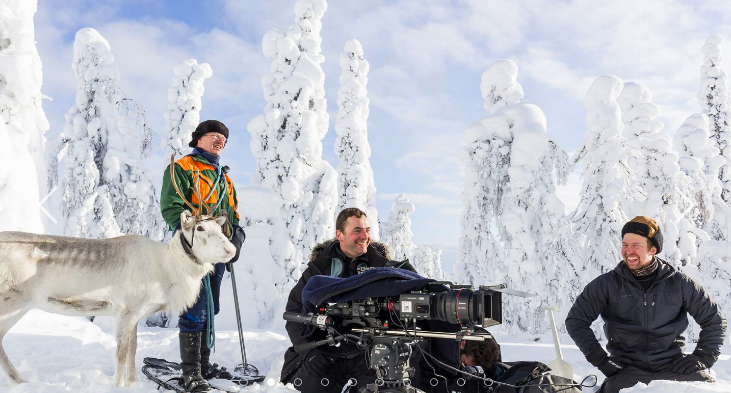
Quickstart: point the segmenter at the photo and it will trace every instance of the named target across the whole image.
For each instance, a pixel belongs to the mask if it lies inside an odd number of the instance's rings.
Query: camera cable
[[[514,388],[520,388],[527,385],[514,385],[502,382],[496,381],[490,378],[482,377],[469,373],[451,366],[439,360],[432,355],[427,353],[419,348],[422,354],[430,358],[442,367],[455,372],[466,375],[472,379],[481,380],[488,387],[494,384],[506,386]],[[554,387],[577,388],[592,387],[596,386],[596,381],[592,384],[586,384],[587,379],[595,375],[587,375],[579,384],[575,383],[569,384],[540,384],[530,385],[528,386],[541,387],[547,386]]]
[[[448,381],[447,377],[438,373],[436,367],[430,363],[428,358],[425,355],[426,352],[420,347],[416,344],[415,346],[419,351],[426,364],[431,368],[433,374],[435,378],[440,378],[444,381],[445,385],[445,392],[449,393]],[[403,324],[397,314],[394,312],[393,314],[399,322],[400,326],[404,329],[405,337],[417,338],[416,333],[416,320],[414,320],[414,335],[410,335],[408,328],[408,318],[406,321],[406,325]],[[434,386],[438,385],[438,381],[435,385],[431,385]]]

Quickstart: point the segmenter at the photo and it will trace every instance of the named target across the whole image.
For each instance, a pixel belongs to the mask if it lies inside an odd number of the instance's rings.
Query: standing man
[[[365,213],[358,208],[346,208],[339,213],[336,220],[336,238],[317,245],[313,248],[308,266],[296,286],[291,290],[285,311],[299,313],[303,312],[302,292],[308,280],[315,275],[325,275],[344,278],[357,274],[360,267],[385,267],[390,259],[387,246],[381,243],[371,241],[369,224]],[[349,342],[344,342],[338,347],[323,346],[301,354],[296,353],[291,346],[285,354],[285,361],[282,372],[282,383],[292,382],[297,389],[305,393],[322,393],[335,392],[340,393],[350,378],[357,380],[357,389],[375,381],[375,373],[367,363],[364,350]],[[293,345],[324,339],[324,332],[316,331],[311,335],[305,335],[305,325],[291,322],[286,322],[286,329]]]
[[[229,263],[235,262],[238,258],[243,238],[243,231],[238,225],[237,201],[235,188],[227,173],[228,168],[219,164],[220,155],[226,144],[230,132],[222,122],[215,120],[206,120],[198,125],[193,134],[189,146],[194,148],[191,153],[175,162],[174,171],[175,181],[188,200],[194,205],[198,205],[200,201],[193,191],[196,179],[199,179],[199,194],[203,199],[203,203],[213,208],[212,215],[217,216],[225,211],[234,229],[230,239],[237,249],[236,255]],[[225,264],[215,264],[214,271],[203,279],[199,296],[195,304],[179,316],[179,339],[184,388],[191,392],[204,392],[212,389],[206,380],[216,378],[231,379],[232,375],[224,368],[209,362],[213,337],[209,336],[212,332],[202,333],[206,327],[210,313],[208,306],[209,288],[215,314],[219,313],[219,302],[220,288],[225,268]],[[185,202],[178,195],[172,183],[169,166],[164,173],[161,197],[161,209],[163,217],[171,229],[178,230],[180,215],[187,208]]]
[[[646,383],[656,380],[697,381],[714,382],[707,370],[717,361],[725,337],[726,323],[717,305],[696,282],[656,256],[662,249],[663,241],[659,226],[653,219],[639,215],[625,224],[622,230],[622,261],[611,271],[601,275],[587,285],[569,312],[566,321],[566,329],[588,361],[600,370],[606,377],[600,392],[613,393],[641,382]],[[687,313],[702,327],[696,349],[690,354],[684,354],[685,340],[682,335],[688,325]],[[605,323],[604,331],[608,341],[607,346],[608,354],[600,345],[590,327],[600,314]]]

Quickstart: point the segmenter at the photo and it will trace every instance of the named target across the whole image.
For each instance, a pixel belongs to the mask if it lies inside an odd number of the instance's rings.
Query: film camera
[[[411,386],[414,369],[408,366],[408,362],[416,344],[426,338],[483,341],[491,336],[487,333],[476,333],[475,328],[495,326],[502,322],[502,293],[527,297],[533,294],[507,289],[504,285],[482,286],[476,290],[468,285],[456,285],[449,282],[430,282],[421,290],[409,291],[393,296],[383,296],[319,304],[315,311],[304,315],[287,312],[283,315],[285,320],[316,327],[327,332],[326,339],[295,346],[295,351],[301,352],[323,345],[336,345],[348,339],[367,351],[370,367],[376,371],[377,378],[375,384],[369,384],[364,391],[369,392],[400,392],[415,393],[421,391]],[[445,331],[425,330],[434,321],[439,326],[449,326]]]

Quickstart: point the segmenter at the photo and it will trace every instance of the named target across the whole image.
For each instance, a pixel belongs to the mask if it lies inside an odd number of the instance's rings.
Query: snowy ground
[[[82,317],[65,317],[33,310],[12,329],[3,342],[9,357],[29,383],[11,387],[6,380],[0,380],[0,391],[18,393],[85,392],[92,393],[115,392],[157,392],[156,385],[148,381],[142,373],[138,372],[139,381],[130,388],[117,389],[113,386],[114,350],[113,326],[110,318],[98,318],[94,324]],[[289,345],[281,323],[273,325],[273,331],[246,328],[245,335],[248,360],[269,376],[268,384],[239,389],[243,392],[290,392],[295,389],[276,384],[281,366],[281,355]],[[723,354],[714,368],[719,380],[717,384],[665,382],[655,382],[647,386],[642,385],[626,391],[652,393],[668,392],[679,393],[712,392],[731,392],[731,346],[727,343],[723,349]],[[504,359],[508,361],[533,359],[548,363],[555,355],[550,336],[510,338],[497,334],[496,338],[502,347]],[[178,359],[177,330],[140,327],[137,357],[138,368],[144,357],[151,356]],[[217,349],[213,357],[216,362],[232,367],[241,362],[238,348],[238,336],[236,330],[228,330],[230,322],[225,318],[217,334]],[[573,365],[578,380],[589,374],[599,373],[583,357],[575,345],[563,345],[564,357]],[[565,334],[561,339],[566,343],[572,343]],[[585,388],[584,392],[593,392],[595,388]]]

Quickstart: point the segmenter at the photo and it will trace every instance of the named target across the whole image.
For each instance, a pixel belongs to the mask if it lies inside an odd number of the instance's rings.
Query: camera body
[[[395,296],[376,297],[326,304],[317,309],[320,315],[326,315],[343,326],[355,325],[367,328],[376,328],[380,330],[403,330],[408,323],[414,324],[423,321],[438,321],[457,326],[463,330],[473,330],[475,326],[486,327],[494,326],[502,323],[502,295],[500,290],[505,289],[504,285],[482,286],[477,290],[465,285],[455,285],[450,282],[432,282],[422,290],[406,292]]]

